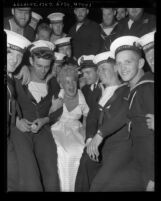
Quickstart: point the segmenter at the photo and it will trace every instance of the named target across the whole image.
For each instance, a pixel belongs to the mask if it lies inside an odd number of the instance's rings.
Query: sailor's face
[[[114,15],[115,13],[113,9],[111,8],[103,8],[102,12],[102,16],[104,24],[107,26],[111,26],[113,24],[114,20]]]
[[[15,8],[14,11],[14,18],[17,24],[21,27],[25,27],[29,21],[31,13],[32,12],[28,9],[29,10],[25,10],[21,8]]]
[[[23,56],[24,55],[20,52],[16,50],[10,49],[12,48],[7,48],[7,71],[11,73],[13,73],[20,64],[22,60]]]
[[[124,8],[118,8],[117,11],[117,13],[116,17],[118,21],[119,21],[124,18],[126,17],[126,9]]]
[[[83,77],[84,77],[86,82],[88,85],[93,84],[97,81],[98,77],[98,76],[97,72],[95,68],[84,68],[83,70],[82,68]]]
[[[43,40],[50,41],[50,33],[48,31],[44,30],[40,30],[37,35],[37,40]]]
[[[64,27],[63,22],[59,22],[51,24],[52,29],[54,34],[58,36],[62,35],[63,31],[63,25]]]
[[[111,81],[111,80],[115,75],[114,69],[114,65],[111,63],[104,63],[98,66],[98,74],[100,79],[103,85],[104,83],[106,86],[110,85]]]
[[[143,12],[143,8],[127,8],[128,13],[131,19],[133,20],[137,20],[142,13]]]
[[[75,8],[74,12],[76,16],[78,22],[83,22],[88,14],[89,10],[88,12],[88,9],[84,8]]]
[[[50,68],[51,64],[51,60],[47,59],[40,58],[36,57],[35,56],[32,60],[32,74],[33,72],[35,76],[40,80],[44,80]]]
[[[129,82],[133,80],[137,74],[139,70],[139,58],[133,51],[129,50],[127,50],[119,52],[116,56],[116,62],[117,70],[123,81],[127,81]]]

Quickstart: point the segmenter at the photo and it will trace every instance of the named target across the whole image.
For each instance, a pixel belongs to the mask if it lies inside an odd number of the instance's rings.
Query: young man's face
[[[145,51],[145,56],[148,63],[150,67],[152,72],[154,72],[154,47],[146,51],[145,49],[144,53]]]
[[[102,13],[103,23],[107,26],[111,26],[114,22],[115,11],[111,8],[104,8],[102,9]]]
[[[119,21],[124,18],[126,17],[126,9],[124,8],[118,8],[117,11],[117,13],[116,17],[118,21]]]
[[[68,46],[63,46],[58,48],[58,52],[63,54],[67,56],[69,58],[70,58],[72,53],[71,50],[71,45],[66,45]]]
[[[32,66],[32,68],[31,69],[33,74],[40,80],[44,80],[50,68],[51,64],[51,60],[47,59],[39,58],[35,56],[33,57],[35,58],[29,58],[31,59],[30,62]]]
[[[98,77],[98,76],[97,72],[95,68],[84,68],[83,70],[82,68],[83,77],[85,78],[86,82],[88,85],[93,84],[97,81]]]
[[[52,23],[51,26],[53,31],[55,35],[59,36],[62,35],[63,29],[63,25],[64,27],[63,22],[58,22],[56,23]]]
[[[84,8],[75,8],[74,11],[75,16],[76,14],[77,21],[81,23],[82,22],[83,22],[88,14],[89,10],[88,12],[88,9]]]
[[[139,69],[139,59],[140,61],[138,54],[133,51],[129,50],[125,50],[120,52],[116,55],[116,58],[117,70],[123,81],[127,81],[129,82],[133,80],[138,73]]]
[[[62,84],[64,90],[66,95],[70,97],[74,97],[76,95],[77,91],[77,83],[75,79],[71,76],[67,76],[67,78],[66,76]]]
[[[44,29],[40,30],[36,35],[36,39],[39,40],[43,40],[50,41],[50,32]]]
[[[24,10],[21,8],[15,8],[13,11],[14,18],[16,22],[20,27],[24,28],[27,24],[28,23],[30,18],[31,12],[30,10]]]
[[[129,16],[132,20],[136,20],[139,19],[143,11],[143,8],[127,8],[127,9]]]
[[[11,48],[7,48],[7,71],[11,73],[13,73],[20,64],[22,60],[23,56],[24,55],[20,52],[16,50],[12,50]]]
[[[103,85],[104,83],[106,86],[110,85],[111,81],[115,75],[114,68],[114,64],[110,63],[104,63],[98,66],[98,74],[100,79]]]

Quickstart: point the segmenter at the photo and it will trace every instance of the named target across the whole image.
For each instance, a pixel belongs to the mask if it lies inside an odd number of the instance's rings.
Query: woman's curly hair
[[[78,71],[76,66],[72,64],[64,64],[66,65],[62,66],[62,68],[59,74],[59,77],[60,83],[63,83],[66,77],[73,77],[76,82],[77,82],[78,78]]]

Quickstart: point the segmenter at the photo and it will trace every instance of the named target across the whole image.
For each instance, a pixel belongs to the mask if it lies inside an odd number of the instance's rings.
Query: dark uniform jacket
[[[49,110],[51,106],[51,102],[53,94],[56,99],[57,97],[60,89],[59,85],[56,80],[57,79],[53,77],[48,83],[48,94],[44,98],[43,97],[39,103],[38,104],[28,89],[28,87],[24,85],[21,84],[21,80],[18,80],[16,79],[15,85],[17,93],[17,100],[20,105],[22,112],[22,117],[30,121],[33,121],[38,118],[42,118],[48,116]]]
[[[135,86],[131,91],[129,97],[129,108],[128,117],[130,121],[129,128],[130,133],[133,140],[133,147],[134,157],[136,160],[137,164],[139,164],[142,174],[143,172],[145,184],[146,186],[147,184],[150,179],[154,181],[154,135],[153,131],[149,129],[146,123],[146,120],[145,115],[148,114],[154,114],[154,85],[153,74],[149,72],[149,73],[144,74],[144,75]]]
[[[14,145],[12,139],[13,135],[13,131],[15,127],[16,123],[16,116],[19,116],[21,119],[21,115],[20,110],[15,98],[16,96],[14,88],[14,79],[13,79],[8,76],[7,77],[7,191],[17,191],[18,189],[18,168],[17,157]]]
[[[101,42],[100,31],[100,27],[97,23],[92,21],[88,19],[86,19],[83,25],[76,31],[76,28],[77,24],[76,24],[71,28],[69,32],[69,36],[72,37],[72,45],[73,51],[72,49],[73,55],[77,60],[80,56],[85,55],[89,55],[93,54],[94,55],[98,53],[100,49]]]
[[[85,99],[89,108],[89,112],[87,117],[86,130],[86,139],[87,139],[94,136],[96,133],[98,129],[98,116],[97,114],[99,113],[98,108],[98,102],[102,94],[102,92],[101,88],[98,83],[97,85],[92,92],[90,88],[92,86],[90,85],[85,85],[82,89],[82,91],[85,97]]]
[[[139,20],[135,21],[134,22],[131,26],[130,30],[128,26],[129,17],[125,18],[118,23],[117,37],[128,35],[132,35],[135,36],[140,37],[156,29],[156,19],[154,15],[149,15],[151,14],[144,13]]]
[[[120,175],[123,169],[128,163],[131,156],[130,150],[131,148],[131,140],[129,134],[127,130],[128,121],[127,116],[128,108],[128,104],[127,97],[129,92],[129,88],[126,84],[118,87],[110,99],[106,102],[104,106],[99,105],[100,112],[95,115],[99,118],[99,123],[97,127],[102,133],[103,141],[99,148],[100,153],[99,158],[99,163],[92,161],[86,153],[84,153],[81,159],[80,166],[78,172],[76,183],[76,191],[88,191],[97,192],[108,191],[109,185],[112,181],[116,173],[120,172]],[[120,180],[117,180],[114,185],[122,189]]]
[[[11,126],[15,126],[16,122],[16,116],[22,117],[21,116],[21,114],[19,106],[16,100],[15,101],[16,95],[14,87],[14,79],[13,79],[8,76],[7,77],[7,135],[9,138]]]
[[[33,42],[35,39],[34,30],[31,26],[27,25],[24,29],[23,36],[26,37],[29,41]],[[7,17],[9,18],[4,18],[4,29],[10,30],[13,31],[11,28],[10,23],[13,23],[9,21],[14,18],[9,17],[11,18]]]
[[[116,39],[117,35],[118,24],[117,23],[109,35],[106,35],[106,34],[101,26],[101,36],[102,40],[100,52],[110,51],[108,50],[110,50],[110,46],[112,42]]]
[[[126,84],[122,84],[124,85],[119,86],[116,90],[112,96],[103,107],[100,104],[99,106],[99,110],[101,111],[99,119],[99,130],[101,131],[102,135],[102,137],[107,139],[108,142],[122,141],[123,140],[129,139],[129,134],[127,131],[128,120],[127,116],[128,108],[128,104],[127,97],[129,92],[129,88]]]

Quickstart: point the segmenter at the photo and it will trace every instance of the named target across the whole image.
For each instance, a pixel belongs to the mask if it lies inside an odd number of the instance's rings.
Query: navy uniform
[[[77,60],[80,56],[85,55],[89,55],[93,54],[93,55],[97,54],[100,50],[101,46],[101,38],[100,33],[101,29],[99,25],[95,22],[88,19],[86,19],[82,26],[77,30],[76,31],[77,24],[74,25],[69,31],[69,36],[72,37],[72,46],[73,58],[74,56]]]
[[[129,105],[128,112],[127,116],[129,120],[128,130],[132,139],[132,147],[133,161],[129,167],[129,171],[134,170],[136,174],[133,181],[136,181],[137,184],[133,190],[137,189],[139,191],[145,191],[149,181],[155,182],[154,181],[154,131],[149,129],[146,122],[146,114],[154,114],[154,82],[152,73],[149,72],[144,74],[130,90],[128,98]],[[110,48],[116,56],[118,52],[126,50],[132,50],[141,54],[141,48],[139,44],[140,38],[133,36],[124,36],[115,40],[112,44]],[[132,176],[134,175],[129,175],[127,181],[132,181]]]
[[[47,16],[47,17],[50,21],[50,23],[51,25],[55,23],[63,23],[64,14],[59,12],[55,12],[57,13],[52,13]],[[53,33],[52,32],[50,39],[51,42],[54,43],[55,43],[55,41],[61,38],[67,37],[65,36],[68,34],[64,33],[60,34],[62,35],[56,35]]]
[[[145,191],[147,185],[149,181],[150,180],[154,181],[154,131],[147,128],[146,119],[145,115],[148,114],[154,114],[154,82],[152,73],[149,72],[144,75],[130,92],[129,101],[129,110],[128,117],[130,121],[129,129],[130,129],[131,134],[133,142],[133,150],[134,158],[136,165],[141,173],[142,185]]]
[[[118,23],[117,38],[121,36],[129,35],[138,36],[136,37],[141,37],[146,34],[152,31],[156,28],[156,19],[154,15],[146,14],[148,13],[143,13],[138,20],[133,22],[130,28],[129,27],[128,22],[129,24],[130,19],[129,17],[125,18]]]
[[[39,132],[35,134],[31,132],[23,132],[23,133],[16,128],[14,132],[14,144],[16,151],[19,163],[20,188],[20,191],[59,191],[59,181],[57,171],[57,157],[56,146],[54,140],[50,131],[50,125],[46,125],[41,128]],[[21,108],[23,118],[24,118],[32,122],[36,119],[39,118],[47,117],[51,104],[53,95],[57,99],[60,88],[54,76],[51,80],[49,80],[47,85],[48,91],[47,95],[38,102],[35,99],[32,95],[27,86],[23,86],[20,81],[21,80],[16,80],[15,85],[16,90],[17,94],[17,100]],[[34,48],[44,48],[39,41],[35,41],[35,46],[29,50],[33,52]],[[51,49],[53,44],[45,40],[46,48]],[[54,117],[56,122],[57,118]]]
[[[117,30],[118,24],[117,22],[112,26],[114,26],[112,30],[108,36],[105,32],[102,24],[100,24],[101,28],[101,33],[102,43],[100,51],[101,52],[109,51],[110,47],[111,44],[116,37],[117,35]]]
[[[102,86],[98,78],[95,83],[89,85],[85,85],[82,89],[82,91],[85,97],[85,99],[89,108],[89,112],[87,117],[86,134],[86,139],[93,137],[97,130],[97,127],[98,119],[95,114],[96,113],[98,112],[98,102],[102,94]],[[93,62],[94,55],[91,55],[87,56],[83,55],[78,59],[78,63],[81,67],[81,70],[87,68],[97,68],[97,67]]]
[[[96,80],[96,82],[90,85],[86,85],[81,89],[84,95],[86,101],[89,108],[89,112],[86,121],[86,141],[90,138],[92,138],[96,133],[98,129],[98,120],[99,115],[98,104],[99,100],[102,95],[102,88],[99,80]],[[89,188],[91,181],[96,173],[97,169],[97,167],[93,168],[93,163],[95,167],[96,162],[95,164],[91,159],[89,164],[88,162],[88,169],[90,170],[90,174],[89,175],[87,171],[85,171],[86,165],[86,161],[90,159],[86,152],[85,148],[80,161],[80,164],[76,178],[75,189],[76,192],[85,192],[89,190]],[[87,56],[83,56],[78,59],[78,63],[81,67],[81,69],[86,68],[97,68],[97,67],[93,62],[94,55]]]
[[[17,116],[21,117],[21,112],[18,104],[16,100],[15,84],[14,79],[13,77],[7,74],[7,191],[16,191],[19,189],[18,164],[17,157],[15,149],[12,138],[13,136],[13,131],[15,127],[16,123],[16,118]],[[5,30],[5,31],[7,35],[7,47],[13,50],[20,51],[23,55],[24,49],[24,48],[28,46],[30,43],[27,39],[16,33],[11,31]]]
[[[79,185],[86,186],[79,190],[94,192],[106,191],[110,191],[110,186],[113,179],[116,174],[123,171],[124,167],[130,162],[132,158],[131,151],[131,140],[129,134],[127,130],[128,121],[127,117],[128,107],[128,102],[126,99],[129,91],[129,87],[125,84],[122,85],[107,87],[103,93],[103,95],[99,101],[99,108],[100,112],[96,115],[99,116],[98,130],[100,134],[103,138],[103,142],[99,148],[100,155],[99,162],[95,162],[90,159],[86,157],[84,172],[86,172],[87,179],[82,180],[82,184]],[[95,56],[94,61],[98,66],[102,63],[106,63],[108,58],[113,56],[110,52],[106,52]],[[122,188],[122,184],[118,178],[113,185],[115,185],[120,189]]]
[[[12,129],[15,125],[16,119],[16,106],[15,95],[14,86],[14,82],[8,75],[7,78],[7,191],[14,191],[18,190],[18,169],[17,158],[12,139],[11,134],[12,136]],[[20,114],[19,115],[20,117]]]
[[[4,18],[4,29],[10,30],[15,32],[21,35],[22,35],[30,41],[32,41],[30,42],[34,41],[35,38],[34,33],[34,29],[28,24],[23,28],[19,27],[19,26],[14,19],[14,17],[6,17],[8,18]],[[27,9],[27,10],[31,8],[20,8],[23,9]]]
[[[95,192],[100,191],[104,192],[109,191],[109,185],[111,185],[111,182],[116,173],[121,172],[126,165],[130,162],[131,158],[131,140],[129,134],[127,130],[127,126],[128,118],[127,120],[128,102],[123,98],[126,98],[128,93],[129,89],[126,85],[120,85],[116,90],[110,99],[105,103],[104,107],[100,107],[101,110],[99,126],[99,130],[103,139],[103,143],[101,151],[102,158],[101,163],[96,175],[93,180],[90,189],[91,192]],[[119,183],[119,179],[115,185],[122,188],[122,183]]]

